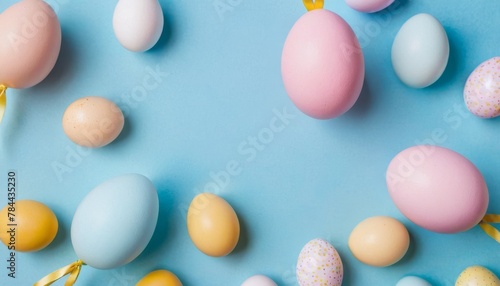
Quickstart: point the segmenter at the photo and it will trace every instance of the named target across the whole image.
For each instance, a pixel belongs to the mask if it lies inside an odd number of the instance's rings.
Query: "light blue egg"
[[[430,283],[423,279],[416,276],[407,276],[398,281],[399,282],[395,285],[398,286],[432,286]]]
[[[145,248],[151,239],[157,223],[159,208],[159,202],[157,192],[151,181],[143,175],[135,174],[129,174],[115,177],[102,183],[89,192],[78,207],[72,221],[71,230],[71,238],[74,249],[78,257],[89,266],[101,269],[115,268],[128,263],[135,259]]]

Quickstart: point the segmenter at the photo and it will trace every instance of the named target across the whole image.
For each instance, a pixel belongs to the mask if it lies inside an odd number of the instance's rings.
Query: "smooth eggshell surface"
[[[309,12],[304,15],[294,24],[287,37],[283,48],[281,66],[282,76],[285,88],[293,103],[303,112],[312,117],[320,119],[327,119],[340,116],[351,108],[359,97],[364,82],[364,58],[358,41],[352,29],[341,17],[334,13],[324,9],[318,9]]]
[[[187,227],[190,238],[198,249],[207,255],[217,257],[228,255],[236,246],[238,242],[240,233],[240,227],[237,215],[232,207],[225,200],[218,196],[210,193],[203,193],[196,196],[192,201],[188,209],[187,220]]]
[[[369,218],[359,223],[353,230],[350,235],[348,242],[349,247],[354,256],[359,260],[364,263],[372,266],[383,267],[391,265],[399,261],[406,253],[409,247],[410,241],[409,234],[404,225],[394,218],[382,216],[378,216]]]
[[[484,215],[487,209],[489,199],[487,186],[481,173],[468,159],[456,152],[439,146],[419,145],[403,150],[390,162],[386,175],[386,180],[390,196],[399,210],[414,223],[428,230],[441,233],[455,233],[465,231],[477,225]]]
[[[296,274],[298,282],[300,286],[316,286],[320,285],[329,286],[339,286],[342,284],[343,276],[343,265],[340,256],[334,247],[328,242],[322,239],[313,239],[306,244],[302,249],[299,255],[296,268]]]
[[[464,98],[467,108],[475,115],[484,118],[492,118],[500,115],[500,57],[494,57],[480,64],[470,75],[466,83],[464,90]]]
[[[271,279],[266,276],[262,275],[255,275],[245,280],[241,286],[277,286],[277,284]]]
[[[12,88],[29,88],[39,83],[46,78],[53,68],[58,58],[61,46],[61,29],[60,24],[56,15],[50,6],[41,0],[23,0],[11,6],[0,15],[0,83]]]
[[[58,222],[57,218],[50,208],[44,204],[37,201],[29,200],[17,200],[15,203],[15,210],[9,210],[9,205],[5,206],[0,212],[0,240],[7,246],[15,246],[15,251],[24,252],[29,252],[38,251],[49,245],[55,237],[58,231]],[[11,240],[10,226],[7,225],[11,223],[16,223],[14,244],[9,244]],[[7,215],[9,213],[14,214],[15,217]],[[9,218],[14,218],[14,221],[10,221]]]
[[[470,266],[463,271],[459,276],[454,286],[500,286],[500,280],[496,275],[486,268],[481,266]]]
[[[449,44],[447,34],[443,27],[437,19],[431,15],[423,13],[414,16],[405,22],[397,34],[392,47],[392,64],[395,72],[402,82],[411,87],[418,88],[424,88],[434,83],[440,78],[444,71],[448,62],[449,54]]]
[[[346,0],[346,4],[352,8],[358,11],[366,13],[371,13],[379,11],[384,9],[394,2],[394,0]]]
[[[110,179],[100,184],[87,194],[76,210],[71,226],[71,240],[77,256],[89,266],[100,269],[108,269],[115,268],[130,262],[142,252],[150,241],[156,226],[159,209],[159,202],[156,189],[149,179],[139,174],[127,174]]]
[[[164,18],[161,6],[157,0],[119,0],[115,8],[113,19],[113,27],[115,35],[123,47],[134,52],[142,52],[151,49],[158,41],[162,33],[164,25]]]
[[[124,125],[124,116],[121,110],[111,101],[102,97],[94,96],[89,96],[77,100],[68,106],[63,116],[62,123],[63,129],[66,135],[75,143],[82,146],[94,148],[104,146],[116,139],[122,130]]]
[[[397,282],[396,286],[432,286],[430,283],[423,279],[415,276],[408,276],[403,278]]]
[[[136,285],[137,286],[182,286],[181,282],[176,275],[169,271],[165,270],[156,270],[149,273],[142,278]]]

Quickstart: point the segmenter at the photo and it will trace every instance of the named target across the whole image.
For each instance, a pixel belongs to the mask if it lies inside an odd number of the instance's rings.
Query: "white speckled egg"
[[[500,57],[494,57],[480,64],[470,75],[466,83],[464,90],[464,99],[468,108],[474,115],[485,118],[492,118],[500,115]]]
[[[446,67],[449,56],[449,44],[447,34],[443,27],[437,19],[431,15],[423,13],[414,16],[405,22],[397,34],[392,47],[392,62],[395,72],[402,82],[411,87],[418,88],[424,88],[434,83],[440,78]]]
[[[496,275],[486,268],[481,266],[471,266],[465,269],[459,276],[454,286],[500,286],[500,280]]]
[[[297,279],[300,286],[339,286],[342,284],[343,276],[343,265],[340,256],[334,247],[328,242],[322,239],[313,239],[306,244],[301,251],[297,262],[296,273]]]

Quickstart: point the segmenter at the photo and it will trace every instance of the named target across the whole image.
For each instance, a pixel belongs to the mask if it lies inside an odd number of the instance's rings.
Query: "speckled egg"
[[[496,275],[486,268],[481,266],[471,266],[465,269],[459,276],[454,286],[500,286],[500,280]]]
[[[494,57],[480,64],[470,75],[466,83],[464,90],[464,99],[468,109],[475,115],[484,118],[492,118],[500,115],[500,57]]]
[[[322,239],[313,239],[304,246],[301,251],[297,262],[296,273],[297,279],[300,286],[339,286],[342,284],[343,276],[343,265],[340,256],[334,247],[328,242]]]
[[[97,96],[90,96],[78,99],[68,106],[63,116],[62,122],[63,130],[70,140],[79,145],[92,148],[102,147],[110,143],[118,137],[122,130],[124,125],[124,115],[118,106],[111,101],[105,98]]]

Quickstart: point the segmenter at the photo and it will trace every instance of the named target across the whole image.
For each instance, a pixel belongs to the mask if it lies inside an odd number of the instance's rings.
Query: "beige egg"
[[[89,96],[77,100],[68,106],[63,116],[62,123],[63,129],[66,135],[75,143],[82,146],[94,148],[104,146],[116,139],[122,130],[124,125],[124,115],[118,106],[114,103],[106,98],[95,96]]]
[[[367,219],[358,224],[351,233],[348,243],[350,250],[357,259],[364,263],[372,266],[383,267],[391,265],[399,261],[405,254],[409,247],[410,240],[408,231],[403,224],[394,218],[383,216],[375,216]]]
[[[233,208],[225,200],[218,196],[210,193],[203,193],[196,196],[191,203],[187,215],[187,227],[190,238],[198,249],[207,255],[217,257],[228,255],[235,247],[239,239],[240,231],[240,227],[238,218]]]
[[[459,276],[454,286],[500,286],[500,281],[498,277],[488,269],[484,267],[475,265],[476,266],[471,266],[465,269]]]

